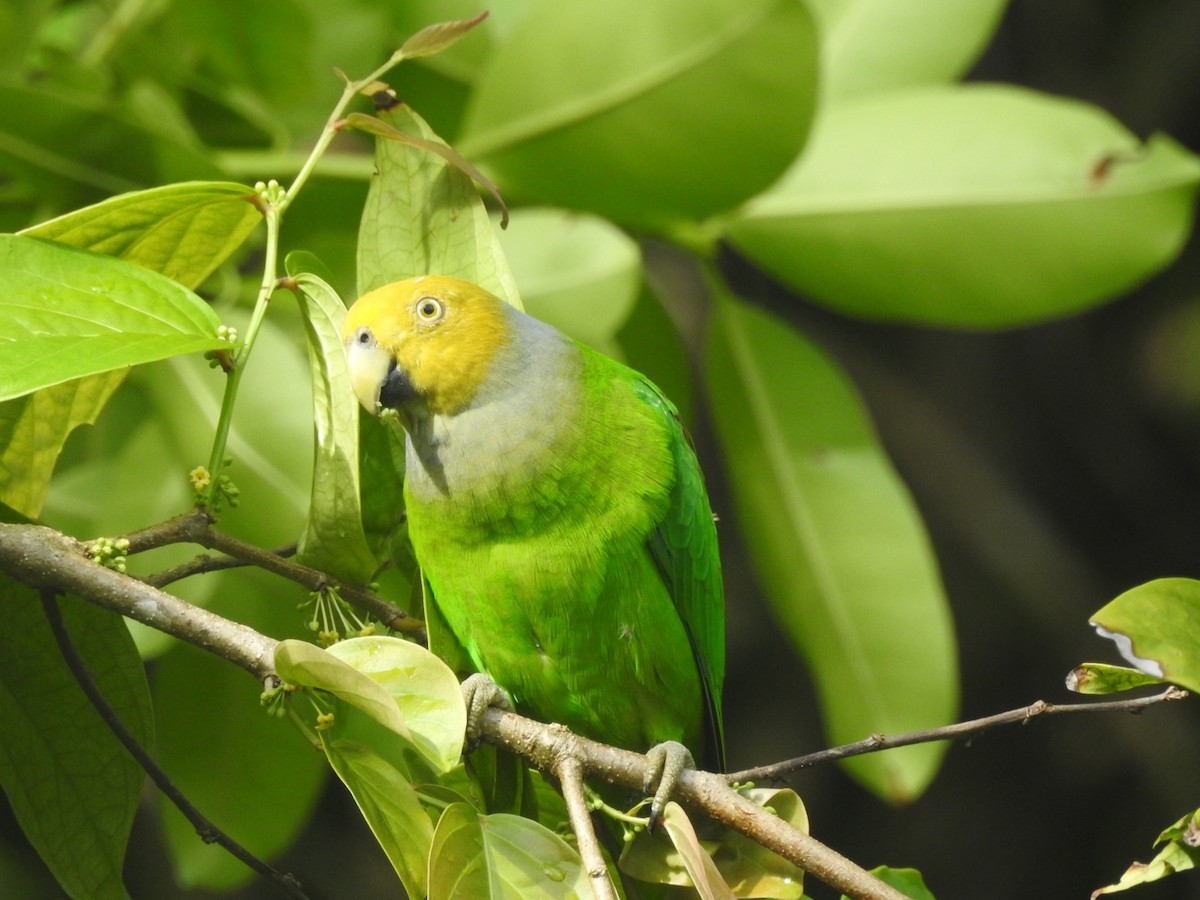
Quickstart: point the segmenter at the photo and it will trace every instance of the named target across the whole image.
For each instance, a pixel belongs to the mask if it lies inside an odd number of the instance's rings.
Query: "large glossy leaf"
[[[955,79],[966,71],[986,45],[1006,7],[1008,0],[905,0],[881,3],[874,0],[807,0],[819,27],[821,42],[821,86],[824,97],[834,99],[870,91]]]
[[[346,308],[331,287],[315,275],[293,273],[289,256],[289,267],[304,321],[312,376],[315,431],[313,476],[307,526],[299,542],[298,557],[303,563],[351,582],[367,582],[377,564],[363,532],[358,471],[358,406],[349,379],[339,332]]]
[[[217,337],[218,319],[209,306],[189,290],[154,271],[119,260],[36,238],[0,234],[0,268],[5,272],[6,288],[0,300],[0,400],[6,400],[75,378],[191,352],[229,347],[228,341]]]
[[[353,742],[323,740],[330,765],[351,792],[365,819],[411,897],[424,896],[427,882],[427,857],[433,836],[433,827],[405,773],[397,769],[370,747]]]
[[[837,311],[879,318],[968,327],[1001,327],[1066,315],[1113,298],[1173,260],[1190,231],[1200,162],[1167,137],[1157,136],[1143,144],[1102,111],[1084,104],[1008,86],[929,87],[865,97],[827,109],[804,156],[775,187],[746,206],[727,226],[727,236],[742,251],[786,283]]]
[[[63,662],[35,592],[6,578],[0,578],[0,601],[4,608],[5,626],[0,633],[0,782],[21,828],[69,895],[94,900],[123,900],[122,864],[144,775],[90,703]],[[153,725],[144,669],[120,617],[70,597],[62,605],[65,624],[97,687],[128,729],[146,747],[153,740]]]
[[[253,189],[241,184],[221,182],[189,182],[120,195],[22,231],[25,235],[39,237],[120,258],[149,268],[194,289],[243,242],[262,218]]]
[[[931,548],[915,507],[879,445],[860,402],[840,371],[815,347],[775,319],[732,298],[721,298],[710,338],[707,381],[718,437],[734,488],[735,510],[756,570],[780,622],[811,664],[830,741],[838,745],[879,733],[898,733],[945,724],[953,718],[957,700],[956,653],[950,617]],[[881,796],[903,802],[919,794],[934,774],[944,748],[926,744],[850,760],[849,770]]]
[[[586,873],[576,851],[557,835],[534,821],[510,814],[481,815],[464,802],[447,807],[438,823],[434,836],[429,865],[429,900],[562,900],[592,896]]]
[[[800,149],[807,131],[816,92],[816,30],[803,4],[788,0],[613,0],[603,3],[571,4],[543,0],[525,11],[518,29],[492,51],[469,106],[460,149],[492,170],[503,188],[529,201],[582,209],[627,222],[654,225],[707,216],[745,200],[777,178]]]
[[[236,249],[261,217],[248,198],[253,193],[246,186],[223,183],[186,183],[118,196],[27,229],[23,234],[117,256],[162,273],[192,289]],[[76,426],[93,422],[125,375],[122,368],[52,386],[0,404],[0,499],[30,515],[38,515],[45,498],[49,477],[67,436]]]
[[[377,174],[373,178],[360,225],[358,255],[358,289],[360,294],[391,282],[423,274],[439,274],[459,277],[476,283],[519,307],[519,294],[474,181],[440,155],[382,136],[377,138],[375,161]],[[401,105],[379,113],[379,118],[388,126],[424,141],[441,141],[409,107]]]
[[[326,651],[374,680],[393,698],[403,717],[409,734],[424,756],[441,774],[447,772],[458,764],[462,756],[466,719],[466,711],[458,679],[442,660],[418,644],[387,636],[370,636],[341,640]]]
[[[1160,679],[1172,682],[1196,692],[1200,692],[1200,581],[1184,578],[1161,578],[1126,591],[1093,615],[1091,623],[1101,635],[1113,639],[1124,657],[1139,670]]]
[[[639,246],[624,232],[598,217],[544,208],[516,210],[507,229],[501,235],[501,244],[521,289],[526,311],[576,338],[616,357],[621,353],[614,337],[632,313],[643,278]]]

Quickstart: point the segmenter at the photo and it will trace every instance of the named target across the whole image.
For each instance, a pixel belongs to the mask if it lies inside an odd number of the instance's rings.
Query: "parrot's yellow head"
[[[388,407],[403,411],[419,405],[433,414],[454,415],[469,404],[484,382],[490,362],[511,340],[511,327],[502,301],[479,286],[457,278],[427,275],[385,285],[362,296],[350,307],[342,328],[342,337],[353,389],[363,407],[376,416]]]

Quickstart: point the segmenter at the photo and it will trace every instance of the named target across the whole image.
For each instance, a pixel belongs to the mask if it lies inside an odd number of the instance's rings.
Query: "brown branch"
[[[1058,715],[1116,712],[1138,713],[1147,708],[1164,702],[1182,699],[1189,695],[1185,690],[1171,686],[1160,693],[1121,700],[1059,704],[1038,700],[1028,706],[988,716],[936,728],[888,737],[879,733],[856,742],[775,763],[724,775],[729,784],[775,779],[799,769],[862,754],[921,743],[955,739],[975,735],[999,726],[1018,723],[1026,724],[1038,717]]]
[[[801,867],[812,876],[854,898],[866,900],[905,900],[904,895],[824,844],[735,792],[721,775],[685,769],[677,783],[673,798],[701,811]],[[576,759],[586,772],[623,787],[641,791],[647,768],[646,756],[606,745],[576,735],[559,725],[546,725],[510,712],[491,707],[478,719],[481,738],[513,751],[544,770],[555,772],[564,757]]]
[[[327,574],[287,558],[281,553],[265,549],[213,529],[214,520],[206,510],[198,507],[164,522],[121,536],[130,543],[126,552],[130,555],[174,543],[193,543],[225,554],[248,565],[256,566],[300,585],[313,592],[335,587],[344,599],[369,613],[390,629],[407,634],[416,634],[423,631],[423,623],[409,615],[403,610],[368,590],[338,580]],[[186,575],[179,573],[181,566],[146,578],[147,583],[159,587]],[[219,568],[232,567],[223,561]]]
[[[273,660],[276,641],[248,627],[191,604],[131,577],[95,563],[87,555],[85,545],[46,526],[0,524],[0,569],[35,589],[75,594],[91,602],[186,641],[235,663],[269,686],[275,683]]]
[[[577,758],[563,755],[553,773],[559,780],[570,821],[595,900],[617,900],[617,894],[604,859],[591,817],[584,790],[583,767]]]
[[[66,629],[55,593],[47,588],[39,592],[43,609],[60,652],[68,668],[94,708],[118,740],[159,789],[182,813],[205,843],[216,843],[248,867],[265,878],[286,896],[299,900],[308,899],[294,875],[280,872],[250,852],[201,813],[176,786],[125,725],[100,691],[74,645]]]

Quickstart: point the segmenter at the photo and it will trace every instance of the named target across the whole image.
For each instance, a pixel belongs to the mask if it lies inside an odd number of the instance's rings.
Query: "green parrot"
[[[691,750],[707,769],[723,769],[721,694],[724,671],[723,594],[715,525],[696,458],[671,402],[645,377],[514,308],[474,283],[429,274],[387,285],[362,296],[348,311],[342,333],[353,389],[372,415],[394,409],[406,432],[405,497],[409,535],[434,606],[477,670],[496,682],[518,710],[600,741],[640,752],[650,748],[657,810]]]

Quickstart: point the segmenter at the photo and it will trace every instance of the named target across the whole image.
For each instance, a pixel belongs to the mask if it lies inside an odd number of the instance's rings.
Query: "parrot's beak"
[[[388,351],[379,345],[369,329],[361,327],[346,339],[344,345],[348,372],[353,390],[363,408],[373,415],[381,413],[381,392],[396,364]]]
[[[352,388],[361,405],[372,415],[378,415],[385,409],[398,409],[417,396],[417,392],[390,352],[377,342],[369,328],[361,326],[344,343],[348,370]]]

